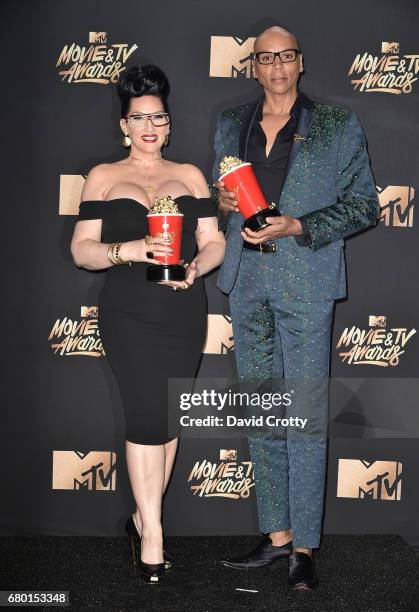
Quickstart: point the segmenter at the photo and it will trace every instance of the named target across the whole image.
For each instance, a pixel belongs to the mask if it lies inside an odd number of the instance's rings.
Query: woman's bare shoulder
[[[112,172],[112,168],[113,164],[112,162],[108,163],[101,163],[94,166],[90,169],[87,175],[87,179],[89,179],[92,181],[99,181],[104,179]]]
[[[113,183],[118,175],[123,169],[124,164],[124,160],[117,160],[119,161],[101,163],[91,168],[87,175],[85,183],[85,188],[92,191],[104,190],[108,185]]]
[[[169,160],[164,160],[167,167],[174,171],[181,173],[185,176],[188,175],[195,176],[199,174],[203,176],[202,173],[198,167],[190,163],[186,163],[176,162]]]
[[[93,176],[94,178],[98,178],[103,177],[112,173],[116,171],[122,167],[127,165],[126,158],[110,162],[103,162],[96,165],[92,167],[87,176]]]
[[[188,182],[193,190],[196,197],[208,197],[209,195],[208,185],[205,177],[201,170],[196,166],[192,164],[188,163],[180,164],[182,167],[182,172],[184,177],[187,177]]]
[[[178,164],[181,168],[183,172],[188,174],[194,177],[200,176],[204,177],[201,171],[197,166],[190,163],[180,163],[182,164]]]
[[[111,163],[101,163],[91,168],[91,169],[88,173],[85,181],[82,193],[82,200],[98,199],[97,200],[103,199],[102,197],[111,174],[112,174]]]

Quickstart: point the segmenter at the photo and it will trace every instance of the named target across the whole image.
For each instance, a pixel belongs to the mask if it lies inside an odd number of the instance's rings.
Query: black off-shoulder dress
[[[207,302],[203,278],[198,278],[189,290],[174,291],[170,287],[147,281],[146,276],[147,262],[134,263],[130,265],[116,265],[107,269],[105,282],[99,296],[98,307],[98,323],[101,337],[107,358],[118,383],[126,417],[126,439],[134,443],[149,445],[164,444],[170,440],[168,428],[168,378],[193,378],[197,372],[207,331]],[[85,201],[81,203],[77,220],[102,219],[102,242],[106,243],[130,241],[143,238],[148,232],[147,215],[148,209],[136,200],[128,198],[119,198],[106,201]],[[212,199],[185,195],[175,198],[180,212],[184,214],[181,257],[186,262],[191,262],[197,250],[195,232],[199,218],[217,216]]]

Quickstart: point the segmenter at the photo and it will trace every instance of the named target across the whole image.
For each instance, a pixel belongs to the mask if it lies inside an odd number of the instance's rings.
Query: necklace
[[[144,177],[146,182],[146,184],[144,187],[145,191],[150,194],[155,193],[156,191],[155,187],[151,184],[151,177],[148,173],[144,173]],[[142,162],[148,162],[155,161],[163,158],[162,157],[161,153],[159,156],[151,159],[143,159],[135,157],[131,155],[129,157],[134,160]]]
[[[132,159],[142,162],[155,161],[163,158],[162,157],[161,153],[159,156],[154,158],[148,159],[143,159],[135,157],[131,155],[129,156],[131,160]]]

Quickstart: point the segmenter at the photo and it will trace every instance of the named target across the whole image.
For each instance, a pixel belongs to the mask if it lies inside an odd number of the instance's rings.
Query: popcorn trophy
[[[182,264],[180,258],[183,219],[183,215],[179,210],[175,201],[169,196],[157,198],[147,214],[147,218],[150,236],[166,239],[169,239],[172,252],[162,256],[156,256],[153,258],[161,262],[161,264],[150,264],[147,269],[147,280],[154,282],[167,281],[180,281],[185,280],[186,274],[185,268]]]
[[[274,203],[268,205],[256,177],[250,162],[244,162],[237,157],[225,156],[220,163],[220,175],[219,180],[223,182],[227,190],[235,193],[239,210],[245,219],[243,226],[255,231],[260,231],[270,224],[266,222],[266,218],[272,216],[280,216],[280,212],[276,208]]]

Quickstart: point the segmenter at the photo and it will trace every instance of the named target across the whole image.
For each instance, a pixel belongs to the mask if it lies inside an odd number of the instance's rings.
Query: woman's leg
[[[126,441],[126,459],[133,493],[142,521],[140,532],[142,536],[142,547],[141,560],[146,563],[154,564],[163,562],[163,540],[161,520],[162,499],[165,475],[165,445],[145,445],[137,444]]]
[[[161,563],[162,551],[162,536],[161,515],[163,495],[170,478],[176,453],[178,442],[177,438],[163,445],[143,445],[126,442],[126,453],[127,463],[132,489],[137,505],[137,509],[133,517],[138,532],[143,535],[142,560],[147,563]]]
[[[169,482],[173,467],[174,461],[176,454],[178,443],[178,437],[169,442],[164,445],[166,453],[165,470],[164,487],[164,491],[166,490],[168,482]]]

